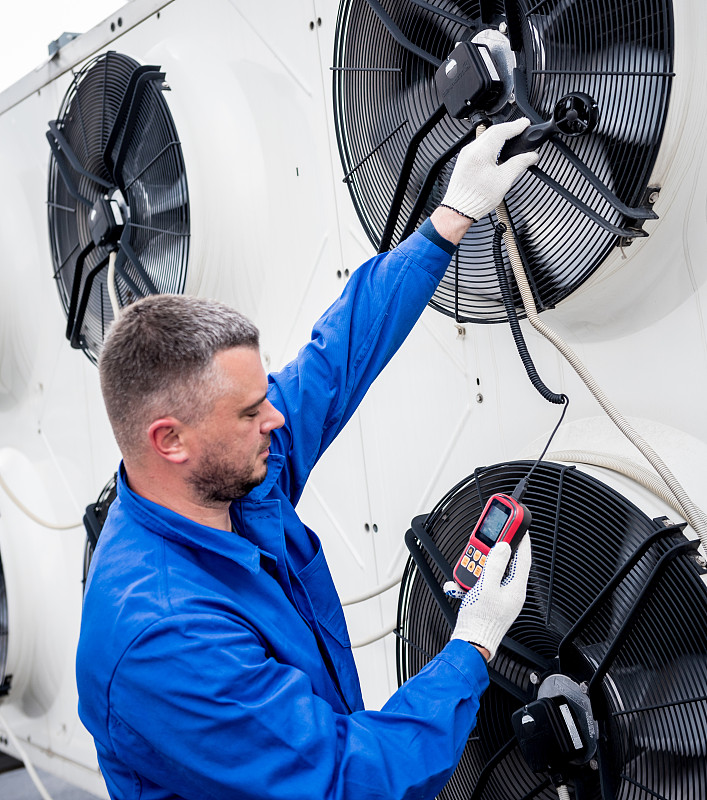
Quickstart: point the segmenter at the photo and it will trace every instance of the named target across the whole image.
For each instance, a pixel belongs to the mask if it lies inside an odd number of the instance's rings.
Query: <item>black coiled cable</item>
[[[493,250],[494,261],[502,297],[509,323],[516,345],[519,354],[531,382],[538,392],[549,402],[557,404],[565,404],[569,401],[566,395],[553,392],[546,386],[538,374],[528,350],[521,330],[503,260],[501,245],[502,237],[506,230],[506,224],[500,222],[494,227]]]

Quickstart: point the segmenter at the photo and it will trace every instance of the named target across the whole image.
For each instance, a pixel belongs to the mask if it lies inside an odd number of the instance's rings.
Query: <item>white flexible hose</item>
[[[609,417],[624,435],[631,441],[650,463],[663,480],[679,504],[681,512],[698,535],[705,552],[707,554],[707,516],[694,504],[678,481],[655,451],[629,423],[612,404],[578,357],[571,348],[558,334],[539,319],[536,307],[512,230],[511,222],[506,204],[503,200],[496,210],[498,220],[505,225],[506,231],[503,237],[528,320],[533,327],[552,343],[570,364]]]
[[[355,649],[366,646],[383,638],[396,630],[396,624],[393,624],[363,640],[352,643],[352,648]]]
[[[348,606],[356,604],[377,596],[401,583],[402,579],[402,575],[401,575],[362,594],[345,600],[341,602],[342,606]]]
[[[109,298],[113,313],[113,318],[117,319],[121,311],[121,307],[117,295],[115,284],[115,263],[117,255],[117,251],[113,250],[109,254],[108,270],[107,277],[107,286]]]
[[[658,475],[626,458],[592,451],[580,450],[565,450],[548,453],[545,457],[547,460],[568,463],[583,463],[611,470],[621,474],[641,485],[660,498],[675,511],[682,515],[683,511],[675,497]]]
[[[570,800],[570,796],[568,787],[563,784],[556,787],[558,796],[561,800]]]
[[[39,525],[43,527],[55,530],[68,530],[81,527],[83,523],[82,521],[68,524],[58,524],[47,521],[39,517],[26,506],[14,493],[10,488],[4,478],[0,474],[0,487],[5,493],[10,500],[20,511]]]
[[[2,715],[0,713],[0,723],[7,733],[9,742],[17,752],[24,765],[29,776],[37,789],[43,800],[52,800],[52,799],[38,775],[27,753],[15,735]]]

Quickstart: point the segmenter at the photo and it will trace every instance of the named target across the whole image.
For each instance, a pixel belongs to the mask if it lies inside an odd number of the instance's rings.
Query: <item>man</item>
[[[460,154],[444,201],[420,230],[393,251],[373,258],[353,273],[342,295],[315,325],[312,338],[290,365],[267,379],[259,358],[257,329],[238,313],[220,304],[194,298],[165,295],[147,298],[125,309],[106,339],[99,366],[106,408],[123,456],[117,494],[96,549],[87,586],[77,660],[80,717],[94,737],[109,792],[113,798],[241,798],[291,800],[302,798],[433,798],[452,774],[474,723],[480,696],[489,682],[485,665],[523,604],[531,549],[526,537],[505,579],[509,545],[494,547],[478,585],[464,599],[452,640],[422,671],[398,690],[380,712],[364,710],[343,613],[318,538],[299,520],[294,509],[313,465],[352,415],[373,380],[398,348],[426,305],[469,225],[496,205],[535,154],[517,156],[499,167],[495,159],[505,140],[524,130],[527,119],[492,127]]]

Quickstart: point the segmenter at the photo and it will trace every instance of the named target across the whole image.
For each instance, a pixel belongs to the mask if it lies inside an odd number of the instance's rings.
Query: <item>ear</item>
[[[174,464],[183,464],[188,460],[189,454],[184,435],[184,424],[174,417],[167,417],[153,421],[148,430],[148,437],[153,450],[161,457]]]

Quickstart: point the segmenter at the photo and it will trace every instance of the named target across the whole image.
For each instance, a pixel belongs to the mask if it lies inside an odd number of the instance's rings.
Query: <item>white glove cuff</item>
[[[457,208],[444,202],[440,203],[440,207],[448,208],[463,217],[470,220],[473,224],[478,221],[475,217],[470,216]],[[445,195],[445,200],[447,199]]]
[[[460,639],[482,647],[489,651],[490,655],[489,660],[493,659],[500,643],[507,631],[506,623],[499,623],[494,620],[489,620],[482,624],[477,621],[473,626],[465,626],[457,623],[450,639]]]

